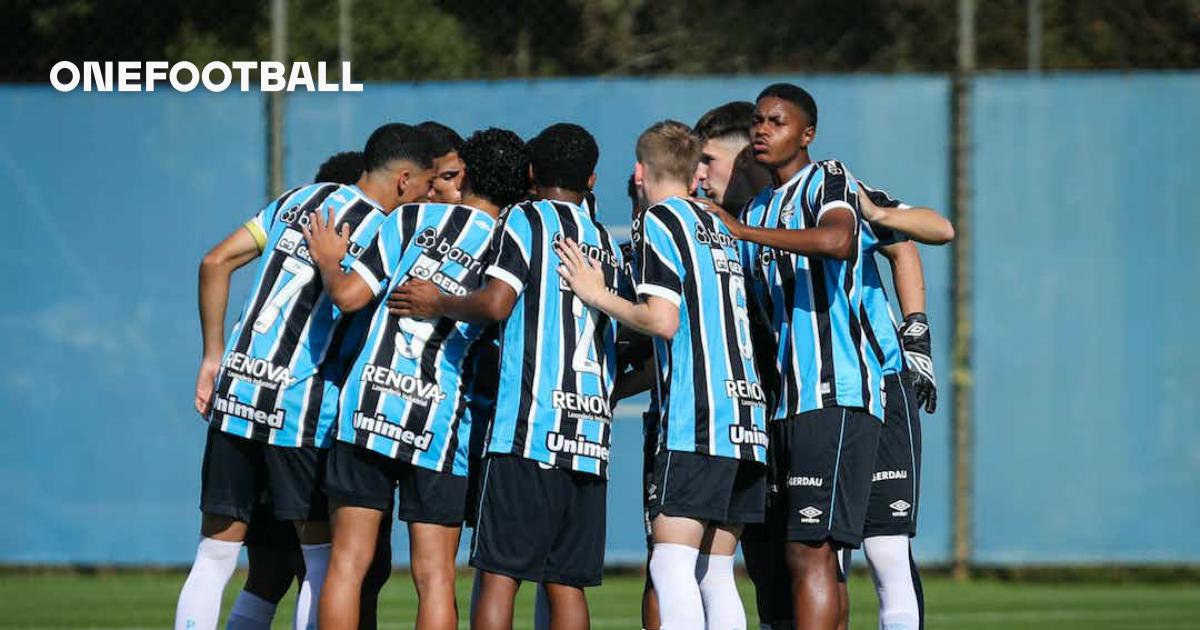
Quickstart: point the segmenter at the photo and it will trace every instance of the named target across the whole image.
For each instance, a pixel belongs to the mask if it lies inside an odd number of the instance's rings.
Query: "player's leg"
[[[329,449],[325,472],[324,486],[331,507],[332,547],[328,573],[321,594],[319,610],[321,630],[353,629],[358,627],[363,582],[376,553],[376,544],[383,518],[390,518],[395,490],[394,474],[388,464],[393,461],[348,443],[337,442]]]
[[[855,409],[832,407],[803,413],[782,422],[780,462],[786,469],[788,514],[786,555],[792,579],[794,621],[797,628],[836,628],[840,615],[837,551],[844,547],[856,548],[861,542],[880,423],[870,415]]]
[[[707,628],[729,630],[746,628],[746,614],[737,589],[734,573],[734,560],[742,525],[722,525],[708,526],[702,543],[696,567],[696,576],[702,600]]]
[[[522,581],[541,582],[544,577],[546,558],[552,542],[548,499],[545,488],[546,477],[536,462],[512,455],[489,455],[483,461],[476,517],[477,521],[471,547],[470,564],[478,571],[480,588],[472,603],[472,628],[486,630],[511,628],[514,599]]]
[[[838,621],[837,630],[848,630],[850,613],[848,584],[851,561],[852,550],[848,548],[841,548],[838,553]]]
[[[786,558],[786,536],[788,513],[786,475],[779,475],[787,467],[781,464],[779,446],[784,438],[782,431],[783,423],[771,422],[767,428],[771,433],[768,451],[769,469],[767,504],[763,524],[748,524],[744,529],[741,541],[746,570],[755,587],[755,596],[760,630],[790,630],[794,628],[790,572]]]
[[[264,499],[256,502],[244,543],[247,551],[248,569],[246,581],[229,615],[225,630],[268,630],[276,613],[278,604],[298,576],[303,576],[303,560],[300,552],[299,541],[291,524],[275,519],[272,506]]]
[[[590,616],[584,588],[600,585],[602,577],[606,531],[606,517],[607,483],[603,477],[580,472],[556,468],[542,471],[551,514],[553,543],[546,557],[543,581],[546,592],[551,630],[587,630],[590,626]]]
[[[890,374],[884,379],[887,395],[886,422],[881,430],[871,494],[871,501],[864,530],[864,547],[880,603],[879,627],[884,629],[899,628],[918,628],[923,626],[923,610],[920,578],[911,554],[910,539],[915,535],[920,473],[920,432],[919,409],[909,383],[899,375]]]
[[[461,530],[458,525],[449,526],[444,524],[410,522],[408,528],[410,539],[410,557],[412,577],[418,595],[418,607],[416,623],[417,630],[452,630],[458,626],[455,593],[455,559]]]
[[[738,465],[737,460],[676,451],[664,451],[656,454],[654,478],[647,496],[650,503],[652,534],[655,542],[650,562],[650,571],[658,601],[661,626],[667,628],[703,627],[705,622],[703,599],[696,575],[697,562],[708,523],[725,521]]]
[[[261,490],[263,475],[261,444],[210,429],[208,433],[201,478],[201,537],[193,564],[179,595],[174,626],[178,630],[211,630],[217,627],[223,590],[235,569],[253,507]]]
[[[653,539],[650,512],[650,487],[653,482],[655,467],[655,453],[657,445],[657,428],[659,417],[655,410],[643,414],[643,473],[642,478],[643,522],[646,539],[647,556],[641,608],[642,626],[644,630],[658,630],[660,626],[659,604],[650,573],[650,563],[653,551]]]
[[[402,463],[398,467],[398,487],[397,514],[399,519],[408,523],[411,571],[418,598],[417,629],[422,630],[452,630],[457,627],[458,619],[455,591],[456,566],[455,562],[467,498],[468,486],[467,477],[444,473]]]
[[[328,502],[321,488],[321,480],[326,461],[327,450],[314,447],[286,447],[267,445],[263,449],[269,495],[276,519],[291,521],[294,525],[304,563],[304,571],[293,613],[293,629],[303,630],[313,627],[317,624],[317,608],[329,565],[331,550]]]
[[[392,550],[391,541],[392,525],[391,510],[389,509],[381,520],[381,525],[376,544],[375,556],[365,578],[361,589],[360,602],[359,630],[375,630],[377,626],[378,600],[383,587],[390,577],[392,566]]]

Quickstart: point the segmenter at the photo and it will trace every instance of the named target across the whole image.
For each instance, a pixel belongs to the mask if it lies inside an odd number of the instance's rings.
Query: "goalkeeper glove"
[[[937,406],[937,387],[931,352],[931,337],[925,313],[912,313],[905,318],[900,330],[901,340],[908,376],[915,392],[919,406],[923,405],[926,413],[933,413]]]

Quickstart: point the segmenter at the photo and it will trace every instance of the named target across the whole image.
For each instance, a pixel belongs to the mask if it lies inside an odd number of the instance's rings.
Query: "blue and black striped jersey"
[[[607,286],[615,292],[622,263],[618,249],[605,228],[593,220],[585,208],[567,202],[546,200],[525,202],[510,208],[496,232],[496,258],[485,274],[510,285],[518,296],[510,316],[501,324],[500,341],[501,369],[495,416],[487,447],[489,453],[514,454],[550,465],[602,476],[607,476],[612,418],[610,399],[616,371],[615,320],[579,301],[559,274],[560,260],[552,244],[567,237],[578,243],[587,256],[602,263]]]
[[[863,408],[876,417],[883,418],[881,391],[883,357],[870,344],[862,312],[863,272],[863,233],[860,219],[855,224],[855,252],[848,261],[799,255],[750,243],[741,248],[757,287],[754,292],[774,332],[779,390],[774,419],[784,419],[806,411],[834,406]],[[752,202],[745,215],[757,225],[770,228],[813,229],[825,213],[842,210],[859,217],[856,181],[843,164],[830,160],[807,165],[779,187],[762,191]]]
[[[253,287],[229,339],[217,378],[210,413],[210,422],[224,432],[281,446],[328,446],[337,410],[338,389],[345,369],[364,333],[366,317],[344,317],[324,292],[321,277],[311,260],[302,231],[311,212],[333,207],[336,227],[351,226],[351,246],[343,265],[347,267],[362,252],[386,217],[386,213],[356,187],[325,183],[293,189],[268,205],[246,225],[264,252]]]
[[[883,358],[881,371],[885,374],[899,374],[904,368],[903,350],[898,336],[896,323],[877,263],[875,255],[879,248],[907,240],[907,236],[900,232],[872,225],[863,221],[863,277],[862,306],[868,339]],[[859,179],[858,184],[877,206],[907,208],[906,204],[892,197],[886,191],[870,188]]]
[[[485,327],[444,318],[427,321],[390,314],[385,301],[380,300],[373,313],[365,342],[346,379],[341,400],[337,439],[430,470],[466,476],[470,427],[462,368],[470,346]],[[386,220],[371,244],[353,264],[352,268],[379,297],[410,278],[427,279],[448,294],[462,295],[479,287],[495,221],[489,214],[469,206],[437,204],[403,205]]]
[[[656,396],[659,418],[659,449],[766,462],[766,399],[755,369],[745,282],[736,242],[724,225],[715,217],[684,198],[672,197],[648,209],[635,226],[637,292],[640,296],[664,298],[679,307],[679,327],[671,340],[654,338],[657,371]]]

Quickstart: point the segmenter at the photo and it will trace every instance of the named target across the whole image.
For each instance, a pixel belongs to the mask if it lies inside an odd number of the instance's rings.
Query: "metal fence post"
[[[955,387],[953,402],[953,572],[955,579],[962,580],[968,578],[972,551],[972,442],[971,438],[972,386],[972,270],[971,266],[972,244],[970,206],[971,148],[970,139],[970,101],[971,77],[975,67],[975,0],[959,0],[959,32],[957,69],[953,77],[952,130],[952,204],[956,235],[952,251],[953,277],[953,380]]]
[[[274,199],[284,191],[284,90],[269,92],[267,101],[268,115],[268,156],[269,196]],[[287,63],[287,0],[272,0],[271,9],[271,60],[283,63]]]

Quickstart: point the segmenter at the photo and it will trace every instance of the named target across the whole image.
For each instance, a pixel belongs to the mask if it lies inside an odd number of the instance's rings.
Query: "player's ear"
[[[808,125],[801,133],[801,147],[806,148],[814,141],[816,133],[816,127],[812,125]]]
[[[595,185],[596,178],[596,174],[592,173],[589,177],[587,184],[587,190],[593,190]]]
[[[641,189],[644,185],[645,168],[640,162],[635,162],[634,169],[634,174],[633,172],[635,186]]]

